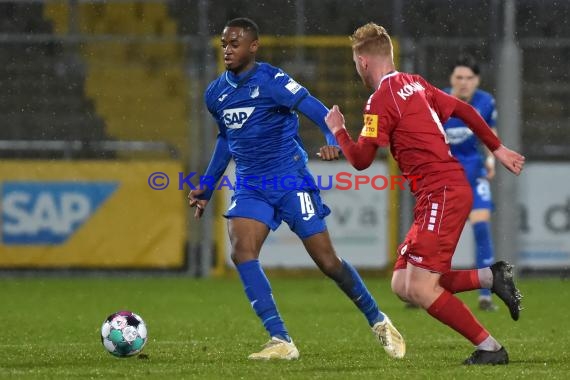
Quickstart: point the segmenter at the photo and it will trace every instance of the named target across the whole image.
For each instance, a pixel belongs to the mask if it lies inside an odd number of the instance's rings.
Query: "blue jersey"
[[[479,149],[479,141],[473,133],[465,124],[461,119],[451,117],[443,126],[447,136],[451,149],[451,153],[460,161],[481,159],[481,155]],[[490,127],[494,128],[496,125],[496,119],[497,115],[494,98],[487,92],[477,89],[469,103],[475,108]],[[449,94],[451,89],[447,88],[443,90]]]
[[[298,134],[299,124],[298,116],[293,110],[309,93],[306,89],[281,70],[266,63],[257,62],[251,70],[239,76],[227,71],[211,83],[205,93],[205,100],[208,109],[217,122],[220,134],[226,138],[229,150],[236,164],[236,175],[240,177],[257,176],[277,176],[295,172],[307,164],[307,156]]]

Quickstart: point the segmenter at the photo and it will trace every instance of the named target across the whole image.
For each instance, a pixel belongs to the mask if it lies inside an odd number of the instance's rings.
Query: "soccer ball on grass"
[[[145,345],[147,340],[147,330],[146,325],[142,318],[138,315],[129,311],[119,311],[109,316],[104,322],[101,328],[101,338],[103,345],[108,352],[117,357],[127,357],[136,355],[140,353]]]

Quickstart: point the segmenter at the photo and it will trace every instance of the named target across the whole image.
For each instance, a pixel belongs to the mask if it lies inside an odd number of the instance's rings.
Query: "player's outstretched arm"
[[[360,137],[357,143],[353,141],[345,127],[345,119],[338,106],[335,104],[325,117],[325,121],[328,128],[334,135],[339,143],[342,151],[354,168],[358,170],[363,170],[369,167],[372,163],[376,154],[377,146],[373,144],[368,143]]]
[[[501,142],[477,111],[469,104],[458,99],[455,99],[456,103],[453,111],[452,116],[462,119],[475,134],[486,146],[493,153],[501,144]]]
[[[472,106],[458,99],[452,115],[460,118],[465,121],[471,130],[477,135],[500,162],[510,171],[516,175],[519,175],[523,168],[525,159],[522,155],[505,147],[480,115]]]
[[[316,98],[311,95],[307,95],[297,106],[296,109],[308,118],[321,129],[326,139],[327,145],[321,147],[318,155],[323,160],[327,161],[334,160],[339,158],[340,149],[334,135],[329,130],[324,120],[329,110]]]
[[[226,138],[220,133],[218,135],[213,154],[205,174],[204,175],[206,186],[201,186],[201,188],[195,190],[191,190],[188,195],[189,203],[189,207],[197,207],[194,216],[197,219],[201,218],[208,203],[208,202],[212,195],[216,185],[225,171],[232,157],[228,145]]]

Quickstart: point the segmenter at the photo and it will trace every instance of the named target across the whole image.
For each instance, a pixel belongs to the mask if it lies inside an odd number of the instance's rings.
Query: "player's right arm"
[[[345,119],[338,106],[334,105],[325,118],[325,121],[329,129],[334,135],[337,141],[340,145],[342,151],[353,167],[359,170],[363,170],[369,167],[374,160],[378,145],[373,141],[361,135],[356,143],[353,141],[345,127]]]
[[[201,185],[200,188],[190,191],[188,195],[189,203],[190,207],[196,207],[195,218],[199,219],[202,215],[208,203],[211,198],[216,185],[225,171],[232,157],[229,147],[225,132],[225,126],[223,122],[216,117],[216,113],[213,104],[216,104],[210,101],[212,98],[212,85],[210,85],[205,94],[205,99],[208,109],[216,121],[218,126],[219,131],[213,153],[208,166],[204,175],[205,180],[200,181]]]
[[[190,207],[196,207],[195,218],[199,219],[202,215],[206,206],[211,198],[216,185],[225,171],[232,157],[228,145],[225,135],[220,132],[217,137],[215,147],[211,158],[209,164],[203,177],[205,179],[200,181],[202,186],[194,190],[191,190],[188,196]]]

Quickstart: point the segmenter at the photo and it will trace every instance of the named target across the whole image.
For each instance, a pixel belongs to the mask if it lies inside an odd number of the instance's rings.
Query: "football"
[[[139,354],[145,346],[147,339],[147,328],[145,323],[139,315],[129,311],[120,311],[110,315],[104,322],[101,328],[101,337],[102,343],[106,350],[113,355],[119,357],[127,357]]]

